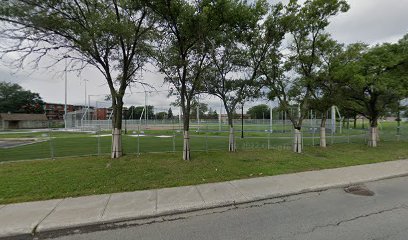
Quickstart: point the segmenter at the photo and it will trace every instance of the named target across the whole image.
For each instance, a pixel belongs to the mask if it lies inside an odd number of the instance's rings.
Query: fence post
[[[334,143],[334,131],[335,131],[332,127],[331,134],[331,145],[335,144]]]
[[[208,153],[208,124],[206,124],[206,128],[205,139],[206,152]],[[235,138],[235,135],[234,136]],[[235,140],[234,141],[235,143]]]
[[[312,145],[315,146],[315,127],[313,123],[312,124]]]
[[[140,125],[138,126],[137,135],[137,155],[140,156]]]
[[[99,157],[101,153],[100,142],[100,125],[98,125],[97,130],[97,153]]]
[[[52,133],[52,130],[49,125],[49,132],[48,134],[50,147],[50,151],[51,159],[54,160],[55,160],[55,157],[54,146],[51,133]]]

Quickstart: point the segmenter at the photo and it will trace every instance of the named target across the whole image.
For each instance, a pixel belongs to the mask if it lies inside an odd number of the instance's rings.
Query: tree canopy
[[[51,56],[54,61],[51,66],[68,59],[72,70],[80,70],[90,64],[98,69],[105,78],[111,97],[113,112],[112,122],[114,131],[112,149],[112,158],[122,156],[121,137],[123,102],[123,97],[128,86],[138,80],[136,72],[142,69],[149,56],[151,33],[154,21],[150,16],[145,0],[123,0],[119,1],[91,0],[62,1],[32,0],[20,1],[16,0],[0,1],[0,21],[6,22],[0,28],[1,38],[6,39],[8,44],[2,47],[3,57],[12,52],[18,52],[21,56],[14,62],[19,68],[30,61],[35,67],[42,61],[44,56]]]
[[[38,93],[34,93],[28,90],[24,90],[20,85],[6,82],[0,82],[0,113],[44,113],[44,103]]]

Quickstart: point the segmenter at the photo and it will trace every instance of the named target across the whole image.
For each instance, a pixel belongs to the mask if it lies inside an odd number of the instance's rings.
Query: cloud
[[[386,42],[395,42],[408,32],[408,0],[350,0],[351,9],[347,13],[341,14],[332,18],[331,23],[327,30],[331,33],[334,38],[340,42],[349,43],[361,41],[371,44]],[[42,69],[37,70],[32,73],[28,70],[19,71],[17,74],[10,74],[14,71],[4,66],[0,66],[0,81],[9,81],[17,83],[21,85],[26,89],[40,93],[44,100],[49,102],[64,103],[64,77],[62,73],[65,65],[61,64],[50,71]],[[96,101],[101,106],[108,106],[109,103],[104,102],[104,96],[110,93],[103,76],[96,69],[89,68],[84,70],[80,77],[73,73],[68,73],[68,103],[73,104],[85,104],[84,82],[83,84],[80,79],[87,79],[87,95],[91,95],[91,105],[96,105]],[[167,84],[163,84],[163,77],[154,67],[150,66],[149,71],[143,74],[143,79],[153,85],[160,92],[152,92],[148,94],[147,99],[149,105],[154,105],[157,110],[166,110],[170,107],[170,103],[174,101],[176,97],[167,98],[167,91],[171,87]],[[134,85],[126,92],[130,95],[125,96],[125,103],[127,106],[134,105],[144,105],[145,97],[143,89],[140,85]],[[219,112],[220,102],[217,98],[202,96],[202,101],[204,101]],[[262,102],[267,102],[262,100],[247,102],[245,109]],[[178,107],[172,107],[174,113],[178,114]],[[272,3],[277,1],[269,1]]]
[[[390,41],[395,42],[396,41],[408,32],[408,0],[350,0],[349,3],[351,7],[349,11],[333,18],[331,24],[327,29],[339,42],[350,43],[361,41],[371,44],[386,42]]]

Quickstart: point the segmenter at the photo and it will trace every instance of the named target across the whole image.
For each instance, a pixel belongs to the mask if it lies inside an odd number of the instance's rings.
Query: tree
[[[197,119],[197,110],[198,108],[199,116],[200,118],[204,118],[204,113],[208,111],[208,104],[200,102],[199,102],[197,98],[193,98],[193,100],[191,102],[191,107],[190,114],[191,118],[196,119]]]
[[[349,5],[343,0],[306,0],[303,5],[299,5],[297,0],[292,0],[285,7],[285,13],[281,21],[285,29],[289,34],[289,40],[288,53],[283,54],[280,49],[282,46],[282,37],[277,38],[274,45],[268,53],[264,62],[261,68],[264,76],[266,85],[269,89],[269,97],[272,101],[276,98],[288,117],[292,123],[294,130],[293,152],[302,153],[302,140],[301,131],[303,120],[306,116],[310,107],[311,94],[313,83],[316,79],[316,74],[319,69],[321,62],[317,51],[319,42],[323,40],[324,32],[325,28],[329,25],[329,18],[340,12],[344,12],[349,9]],[[290,105],[294,105],[298,106],[297,113],[293,114],[290,110]]]
[[[369,119],[370,123],[370,127],[368,145],[376,148],[378,140],[378,132],[377,127],[379,118],[385,115],[386,111],[398,102],[403,98],[408,96],[408,73],[406,70],[408,67],[408,52],[403,38],[398,44],[384,44],[375,46],[370,48],[362,44],[354,44],[348,47],[350,54],[354,56],[353,61],[350,61],[344,68],[342,78],[344,80],[343,95],[346,100],[345,105],[349,105],[353,110]]]
[[[155,115],[154,112],[154,107],[148,104],[147,109],[145,109],[145,106],[140,106],[134,107],[136,106],[131,106],[127,111],[126,119],[137,119],[137,120],[145,117],[146,111],[147,113],[147,118],[149,119],[153,119]]]
[[[268,105],[264,104],[260,104],[252,107],[248,109],[247,114],[249,114],[250,115],[252,119],[269,119],[270,117],[270,109]]]
[[[156,119],[160,120],[167,119],[167,112],[159,112],[155,114],[156,118]]]
[[[174,115],[173,117],[172,109],[170,108],[169,107],[167,114],[167,118],[169,119],[173,119]]]
[[[263,25],[258,25],[263,19],[268,10],[267,1],[260,0],[249,6],[246,2],[233,3],[223,14],[223,18],[220,23],[221,27],[211,42],[211,66],[206,79],[206,92],[219,98],[222,102],[226,111],[229,125],[229,141],[228,148],[230,152],[236,151],[233,119],[237,104],[243,104],[247,99],[256,97],[259,89],[256,83],[257,73],[260,57],[250,58],[251,52],[251,39],[262,31]]]
[[[29,90],[25,90],[19,85],[6,82],[0,82],[0,112],[3,113],[11,112],[12,113],[44,113],[44,103],[38,93],[33,93]]]
[[[221,14],[224,9],[222,3],[225,1],[215,1],[217,2],[205,1],[167,0],[161,1],[151,1],[156,14],[161,21],[157,27],[161,34],[155,58],[160,72],[166,76],[164,80],[174,86],[174,91],[178,92],[183,118],[183,160],[190,160],[189,122],[190,118],[191,102],[194,96],[201,91],[203,73],[207,67],[208,63],[208,47],[206,42],[217,25],[213,23]]]
[[[210,106],[207,116],[208,119],[218,119],[218,114],[216,110],[213,110]]]
[[[318,41],[317,54],[319,56],[321,64],[314,80],[311,84],[311,93],[310,108],[322,114],[320,126],[320,147],[326,147],[326,126],[327,114],[333,105],[341,105],[342,98],[341,97],[341,87],[339,81],[337,81],[337,71],[342,68],[347,61],[343,56],[343,45],[339,44],[327,35],[322,35],[320,40]]]
[[[80,70],[89,65],[96,67],[104,76],[110,91],[113,111],[112,124],[113,128],[112,141],[112,159],[122,156],[121,132],[122,124],[123,97],[128,86],[137,81],[135,73],[141,70],[148,57],[150,31],[153,27],[149,13],[150,9],[146,5],[146,0],[124,0],[120,1],[88,0],[63,1],[31,0],[20,1],[15,0],[0,2],[0,21],[3,21],[1,32],[1,36],[12,41],[11,45],[3,46],[3,53],[18,52],[21,56],[16,63],[18,67],[22,67],[26,62],[32,60],[35,66],[42,62],[43,57],[47,55],[57,60],[51,66],[67,58],[72,70]]]

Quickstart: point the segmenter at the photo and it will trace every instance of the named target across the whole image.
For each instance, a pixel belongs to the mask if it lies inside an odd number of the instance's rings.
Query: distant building
[[[112,114],[112,108],[97,108],[96,111],[96,120],[105,120],[109,119]]]
[[[49,120],[62,120],[64,119],[65,109],[65,104],[57,103],[45,103],[44,106],[44,110],[46,115]],[[81,105],[73,105],[67,104],[67,112],[72,112],[81,110],[88,107]]]
[[[4,130],[7,129],[19,129],[40,128],[44,128],[48,127],[48,120],[46,115],[44,114],[33,114],[13,113],[0,113],[0,128]]]

